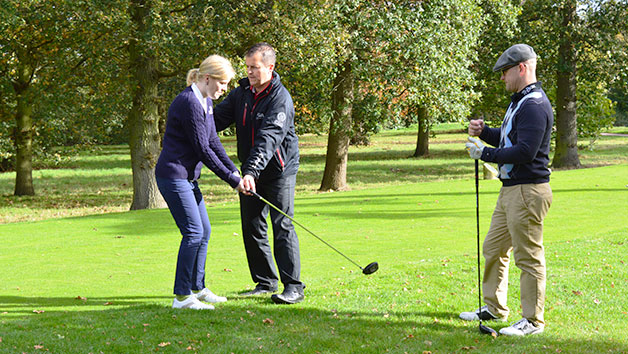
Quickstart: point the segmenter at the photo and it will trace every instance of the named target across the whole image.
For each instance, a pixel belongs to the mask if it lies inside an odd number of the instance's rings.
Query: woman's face
[[[230,80],[225,80],[212,78],[208,74],[207,79],[208,79],[207,84],[207,95],[213,100],[217,99],[223,94],[227,91],[227,87]]]

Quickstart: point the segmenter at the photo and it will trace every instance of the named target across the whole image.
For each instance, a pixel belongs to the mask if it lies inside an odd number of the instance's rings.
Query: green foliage
[[[469,115],[499,122],[509,99],[497,75],[490,70],[498,55],[513,42],[527,41],[540,52],[539,77],[554,103],[556,46],[553,42],[560,25],[553,3],[546,1],[513,2],[504,0],[463,0],[370,2],[358,0],[328,1],[194,1],[179,3],[150,0],[150,21],[142,39],[159,58],[158,73],[162,76],[156,101],[163,121],[170,101],[184,87],[185,73],[209,54],[218,53],[231,59],[238,72],[237,78],[246,76],[242,56],[249,45],[262,40],[272,43],[278,51],[277,69],[293,96],[297,113],[296,126],[299,133],[326,134],[331,116],[331,94],[338,63],[350,57],[356,82],[354,96],[354,128],[356,137],[367,136],[388,127],[403,127],[415,122],[415,106],[426,106],[433,121],[463,120]],[[47,156],[54,146],[127,142],[128,138],[127,116],[132,103],[127,48],[132,37],[127,2],[94,0],[48,2],[7,0],[2,2],[1,12],[0,64],[0,160],[11,161],[14,153],[11,138],[14,126],[15,94],[10,80],[16,72],[19,45],[37,48],[34,58],[39,64],[29,96],[37,102],[33,113],[36,132],[35,147],[40,156]],[[626,30],[620,20],[626,17],[626,1],[596,1],[581,5],[578,33],[581,37],[579,80],[589,88],[604,83],[613,88],[626,82]],[[584,129],[594,130],[601,120],[594,117],[605,105],[597,93],[580,108],[593,107],[579,116],[594,121],[579,124]],[[626,92],[624,86],[616,92]]]
[[[513,44],[520,32],[517,22],[518,17],[521,13],[521,6],[519,1],[498,0],[480,1],[484,16],[485,24],[482,28],[480,43],[477,47],[477,60],[473,66],[474,71],[477,82],[474,89],[480,96],[473,106],[470,116],[474,118],[482,118],[491,125],[496,126],[500,124],[509,103],[509,95],[505,90],[503,82],[499,80],[501,73],[492,72],[493,66],[503,51]]]
[[[413,111],[419,106],[426,107],[434,121],[459,121],[468,116],[471,105],[478,98],[473,89],[475,81],[471,68],[476,59],[476,48],[484,23],[481,9],[477,1],[442,1],[421,3],[418,9],[414,9],[416,3],[410,2],[400,10],[405,21],[402,33],[391,33],[398,56],[393,59],[401,62],[402,69],[398,68],[396,77],[398,85],[405,91],[398,105],[398,109]]]
[[[618,87],[614,87],[610,90],[609,97],[612,101],[616,103],[616,117],[615,124],[619,126],[628,126],[628,91],[623,90]]]
[[[579,138],[585,138],[589,140],[589,148],[592,149],[595,142],[599,137],[602,131],[613,126],[615,119],[615,115],[614,104],[608,97],[607,91],[602,84],[594,85],[588,82],[578,84],[578,95],[580,98],[578,101],[578,113],[577,118]]]
[[[124,104],[124,96],[116,95],[116,91],[106,92],[104,82],[110,82],[115,75],[99,76],[103,60],[96,59],[103,56],[102,43],[112,46],[102,35],[113,28],[103,25],[112,18],[104,15],[103,11],[94,9],[102,5],[95,1],[28,1],[4,1],[2,25],[6,26],[0,44],[1,55],[0,62],[4,71],[0,78],[0,88],[3,94],[0,103],[0,155],[11,161],[16,151],[9,138],[13,135],[16,93],[15,89],[24,90],[26,98],[33,108],[34,136],[34,152],[36,156],[50,157],[51,147],[75,144],[108,143],[118,140],[113,138],[123,132],[119,107]],[[33,67],[30,77],[22,78],[19,71],[25,65]],[[118,66],[114,70],[109,66],[107,72],[120,72]]]
[[[472,116],[483,117],[494,124],[499,124],[509,100],[509,95],[504,89],[498,73],[492,73],[491,69],[501,52],[514,43],[524,42],[533,46],[539,56],[537,74],[552,103],[556,103],[556,71],[558,67],[558,34],[565,29],[558,9],[569,1],[525,1],[518,5],[495,6],[496,2],[486,2],[482,5],[489,17],[487,29],[483,34],[483,44],[479,49],[478,73],[481,85],[482,99],[474,109]],[[577,76],[578,86],[578,103],[577,107],[578,131],[580,137],[595,140],[600,128],[608,126],[611,122],[612,106],[606,98],[608,83],[620,83],[625,81],[626,73],[626,21],[628,1],[578,1],[578,15],[570,31],[574,36],[578,60]]]
[[[628,28],[625,19],[628,14],[628,2],[622,0],[614,1],[578,1],[578,12],[570,30],[572,34],[577,55],[577,100],[581,101],[577,105],[578,136],[591,139],[591,146],[595,140],[600,128],[612,125],[613,104],[607,100],[609,83],[622,82],[626,75],[627,58],[626,53],[627,44],[625,39]],[[553,1],[525,1],[519,21],[522,31],[521,40],[527,42],[534,47],[540,57],[538,67],[539,79],[543,82],[551,102],[556,103],[556,72],[559,68],[557,60],[558,54],[558,34],[565,29],[557,10],[561,6],[570,3],[566,0],[557,2]]]

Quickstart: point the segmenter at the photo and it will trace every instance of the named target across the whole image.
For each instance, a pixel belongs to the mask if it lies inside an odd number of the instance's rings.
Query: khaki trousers
[[[509,311],[507,304],[508,278],[508,268],[512,249],[516,266],[521,269],[520,284],[522,316],[537,325],[544,325],[544,310],[546,279],[546,267],[543,243],[543,221],[552,202],[552,192],[548,182],[541,184],[524,184],[512,186],[505,186],[501,188],[495,209],[492,218],[490,227],[483,244],[483,255],[485,259],[485,267],[483,283],[483,298],[490,312],[499,317],[508,317]]]

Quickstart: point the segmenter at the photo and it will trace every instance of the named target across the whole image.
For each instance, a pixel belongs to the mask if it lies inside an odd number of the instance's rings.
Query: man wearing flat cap
[[[550,169],[548,168],[553,115],[551,104],[536,77],[537,56],[532,47],[525,44],[516,44],[507,49],[496,62],[493,71],[500,72],[507,90],[512,93],[511,100],[500,128],[489,128],[481,119],[471,120],[468,130],[470,136],[465,146],[472,158],[495,163],[499,165],[499,175],[502,185],[488,232],[483,243],[483,254],[485,258],[484,278],[482,283],[484,306],[474,311],[461,313],[460,318],[471,321],[480,319],[506,321],[510,312],[507,305],[508,271],[511,250],[517,267],[521,269],[520,284],[522,319],[500,330],[500,334],[522,336],[544,332],[544,309],[546,278],[546,269],[543,242],[543,222],[552,201],[552,193],[549,183]],[[494,147],[485,146],[483,141]]]

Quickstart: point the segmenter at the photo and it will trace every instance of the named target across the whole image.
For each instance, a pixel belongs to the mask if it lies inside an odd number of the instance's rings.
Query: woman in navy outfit
[[[226,90],[228,84],[235,74],[230,62],[221,56],[213,55],[205,59],[198,68],[189,71],[187,77],[188,86],[174,100],[170,105],[162,149],[155,171],[157,184],[182,235],[178,256],[175,276],[173,308],[214,309],[210,303],[225,302],[227,298],[213,294],[205,285],[205,264],[211,228],[202,194],[197,182],[203,164],[229,185],[239,192],[245,192],[238,170],[226,153],[217,135],[213,117],[213,106],[212,99],[218,99]]]

